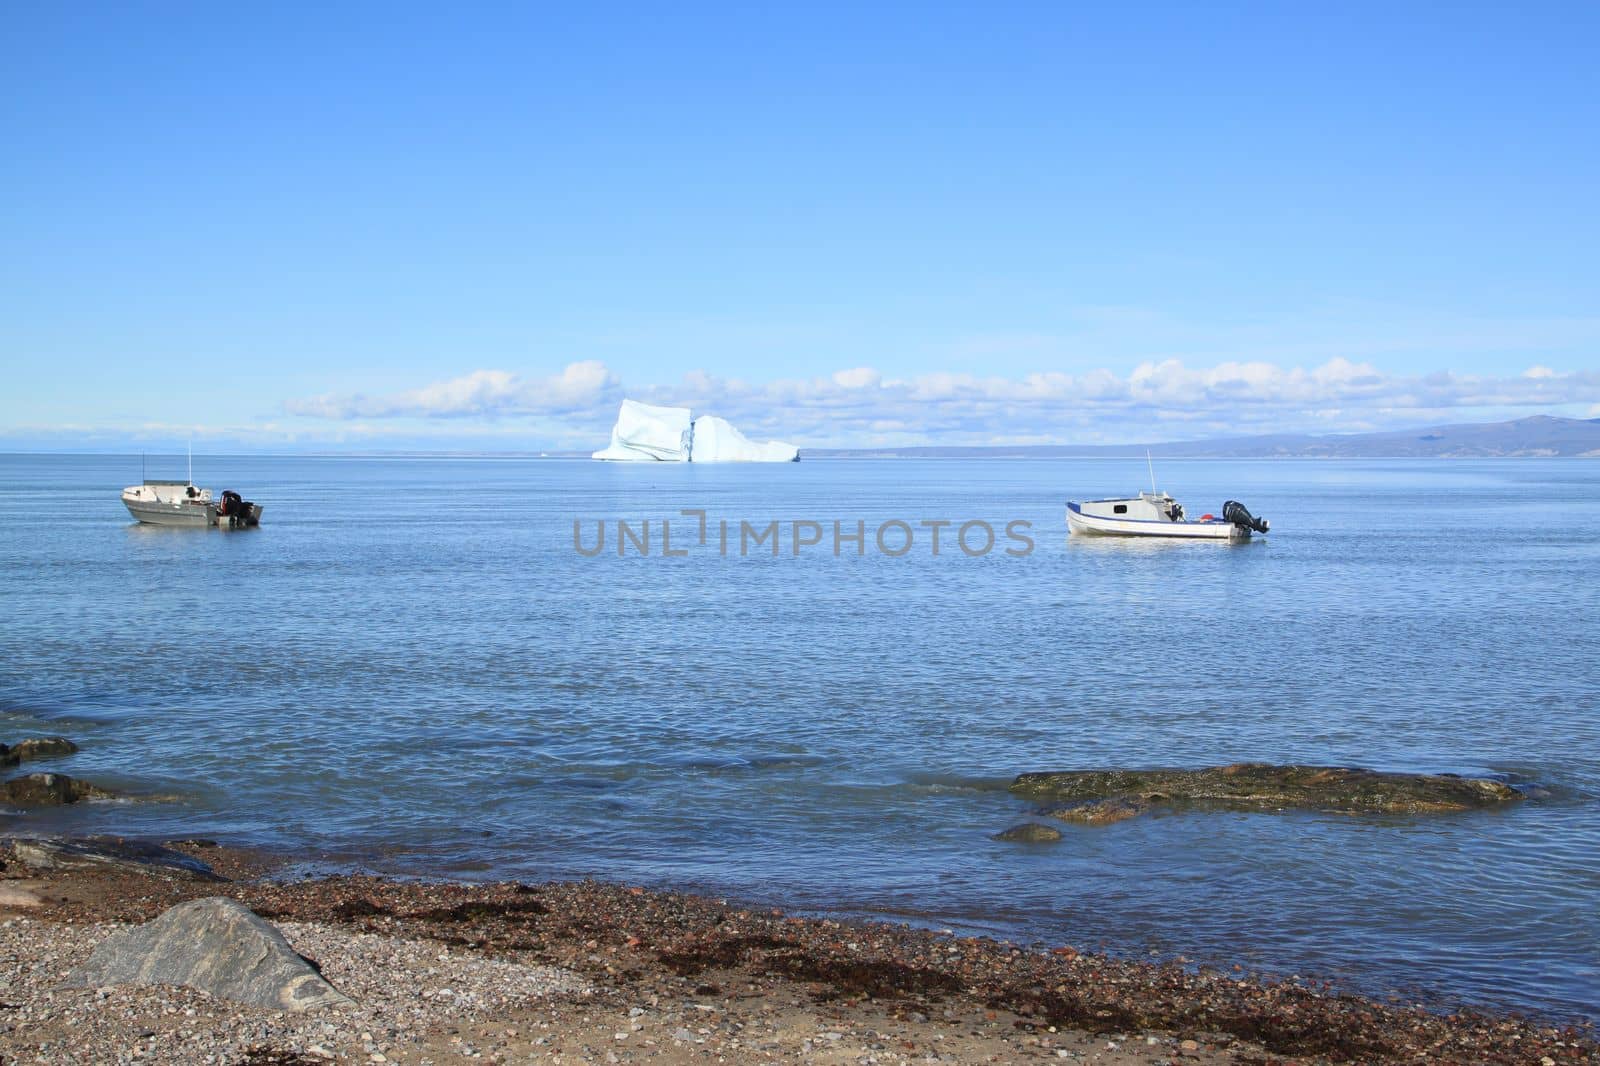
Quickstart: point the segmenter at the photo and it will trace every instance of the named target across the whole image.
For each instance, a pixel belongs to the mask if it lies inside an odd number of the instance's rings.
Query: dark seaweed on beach
[[[575,969],[606,987],[679,981],[697,989],[792,981],[820,1002],[848,1003],[871,999],[918,1008],[937,1003],[1014,1013],[1022,1026],[1072,1028],[1107,1034],[1154,1030],[1213,1041],[1244,1041],[1275,1055],[1343,1062],[1541,1063],[1600,1062],[1593,1031],[1477,1012],[1437,1013],[1414,1006],[1386,1004],[1310,983],[1265,981],[1208,969],[1122,960],[1065,947],[1044,952],[984,938],[957,937],[901,926],[798,917],[695,896],[590,882],[539,885],[394,882],[360,875],[290,883],[248,882],[203,886],[147,883],[97,900],[94,917],[139,921],[154,917],[178,895],[226,892],[261,913],[298,921],[329,921],[461,945],[487,953],[529,956]]]

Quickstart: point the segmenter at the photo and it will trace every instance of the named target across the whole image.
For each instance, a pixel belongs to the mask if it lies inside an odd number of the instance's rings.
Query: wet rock
[[[1012,782],[1011,791],[1024,797],[1068,804],[1049,812],[1052,816],[1099,825],[1121,820],[1156,806],[1269,810],[1292,808],[1358,813],[1443,813],[1490,807],[1522,799],[1524,794],[1501,781],[1445,775],[1391,773],[1355,768],[1240,763],[1227,766],[1195,769],[1114,770],[1023,773]]]
[[[50,806],[75,803],[87,799],[115,798],[115,793],[64,774],[46,773],[33,773],[7,781],[3,785],[3,801],[11,805],[22,807]]]
[[[112,837],[84,837],[80,838],[18,838],[11,841],[13,853],[22,864],[31,868],[69,870],[82,869],[133,873],[185,880],[224,881],[208,864],[192,857],[155,844]]]
[[[20,762],[75,754],[79,749],[75,743],[63,737],[26,738],[11,747],[0,745],[0,765],[14,765]]]
[[[1057,842],[1062,839],[1061,831],[1052,827],[1034,823],[1023,823],[1011,827],[995,835],[993,839],[1012,842],[1039,843]]]
[[[1065,821],[1094,826],[1108,825],[1132,818],[1148,810],[1151,805],[1144,800],[1137,798],[1115,798],[1088,802],[1072,806],[1044,809],[1037,813]]]
[[[260,1007],[297,1012],[353,1002],[326,982],[310,963],[294,952],[277,928],[234,900],[216,897],[178,904],[147,924],[111,936],[98,945],[88,960],[69,974],[63,987],[92,988],[115,984],[180,985],[198,989],[214,996]]]

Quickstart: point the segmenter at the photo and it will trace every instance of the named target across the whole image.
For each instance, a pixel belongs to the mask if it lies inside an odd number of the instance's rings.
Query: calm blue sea
[[[264,526],[245,533],[161,530],[130,524],[117,491],[140,478],[138,457],[0,456],[0,738],[65,733],[85,749],[57,769],[167,801],[86,806],[13,823],[304,849],[325,864],[471,877],[596,877],[700,889],[804,910],[873,915],[1019,938],[1329,978],[1360,990],[1582,1017],[1600,1015],[1600,461],[1156,462],[1160,482],[1198,515],[1236,497],[1273,522],[1271,537],[1241,546],[1068,540],[1064,500],[1127,493],[1148,481],[1141,461],[813,461],[779,467],[621,466],[580,461],[195,457],[197,481],[263,502]],[[1297,761],[1501,776],[1542,786],[1549,796],[1502,811],[1430,818],[1194,813],[1072,829],[1058,845],[1020,846],[990,839],[1028,812],[1004,787],[1019,770],[1209,764],[1241,760]],[[990,522],[998,541],[988,555],[966,556],[952,540],[966,521]],[[616,520],[651,524],[651,555],[615,554]],[[738,554],[738,524],[776,521],[782,542]],[[880,553],[873,530],[898,519],[916,536],[906,555]],[[866,554],[833,553],[833,521],[867,526]],[[819,522],[822,543],[792,552],[791,522]],[[573,549],[574,519],[587,549],[607,522],[606,551],[591,558]],[[1031,555],[1004,536],[1012,521],[1030,523]],[[152,461],[151,475],[183,476],[178,458]],[[936,557],[924,521],[949,520]],[[671,518],[673,552],[661,555],[660,520]],[[718,551],[719,521],[734,524],[728,554]]]

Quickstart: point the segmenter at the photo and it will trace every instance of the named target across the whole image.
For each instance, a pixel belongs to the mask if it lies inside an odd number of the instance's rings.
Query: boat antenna
[[[1147,449],[1147,466],[1148,464],[1152,483],[1152,495],[1158,495],[1155,476],[1153,470],[1153,462],[1149,448]]]
[[[192,436],[188,443],[188,484],[193,485],[192,470]]]

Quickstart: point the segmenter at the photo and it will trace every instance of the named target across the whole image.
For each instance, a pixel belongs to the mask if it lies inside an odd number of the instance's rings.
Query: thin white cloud
[[[832,375],[832,380],[840,387],[846,389],[866,389],[878,386],[882,379],[880,373],[874,369],[866,367],[858,367],[836,372]]]
[[[290,414],[327,419],[383,418],[460,418],[577,412],[607,401],[620,383],[604,364],[594,360],[569,364],[561,373],[543,378],[525,379],[505,370],[481,370],[389,396],[328,395],[286,402],[285,409]]]

